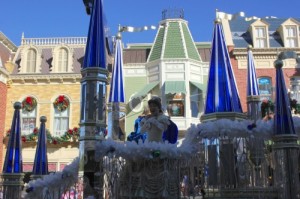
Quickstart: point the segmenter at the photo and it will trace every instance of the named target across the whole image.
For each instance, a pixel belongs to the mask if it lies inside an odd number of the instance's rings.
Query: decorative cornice
[[[273,56],[277,57],[277,56],[280,52],[287,51],[293,51],[297,53],[298,54],[300,54],[300,48],[252,48],[252,51],[254,55],[272,56],[273,58]],[[232,55],[237,56],[243,57],[244,55],[246,58],[247,54],[247,48],[234,48],[232,52]]]
[[[0,82],[2,82],[6,84],[9,77],[9,73],[8,72],[5,68],[1,67],[0,68]]]
[[[51,84],[49,83],[65,83],[63,82],[72,83],[80,83],[80,82],[82,78],[81,74],[50,74],[44,75],[38,74],[40,75],[30,74],[23,74],[21,75],[12,75],[10,76],[10,80],[14,83],[24,84],[28,83],[32,84],[45,83]]]

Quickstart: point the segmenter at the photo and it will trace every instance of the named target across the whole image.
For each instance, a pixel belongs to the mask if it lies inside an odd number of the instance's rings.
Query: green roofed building
[[[126,130],[127,134],[133,131],[134,125],[134,121],[141,113],[147,105],[147,102],[153,95],[161,97],[164,110],[178,126],[180,133],[180,137],[184,136],[184,132],[190,127],[191,123],[198,124],[200,115],[203,111],[205,97],[206,93],[208,68],[210,57],[210,50],[211,44],[207,42],[195,43],[188,26],[188,22],[183,19],[183,10],[164,10],[162,20],[159,25],[153,44],[128,44],[124,51],[124,67],[125,89],[127,103]]]

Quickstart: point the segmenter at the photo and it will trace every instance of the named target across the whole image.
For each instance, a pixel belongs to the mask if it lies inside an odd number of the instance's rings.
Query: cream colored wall
[[[23,100],[27,96],[34,96],[37,100],[38,103],[37,108],[37,121],[36,126],[39,127],[40,125],[39,119],[42,115],[47,117],[46,128],[49,129],[50,133],[52,132],[53,120],[53,102],[56,97],[63,94],[69,97],[70,103],[70,109],[69,128],[79,127],[80,107],[80,81],[72,82],[65,82],[61,83],[55,82],[35,84],[33,83],[19,83],[18,81],[14,81],[17,83],[12,83],[8,89],[7,100],[7,106],[5,126],[5,130],[11,129],[11,125],[14,111],[13,106],[14,102]],[[78,144],[68,145],[64,144],[52,145],[48,144],[48,162],[55,163],[58,171],[62,162],[63,164],[72,162],[73,159],[78,156]],[[35,142],[30,144],[25,143],[22,148],[23,163],[30,163],[34,161],[36,146]],[[3,157],[5,157],[6,149],[6,145],[4,145],[4,151]]]
[[[5,126],[6,130],[10,129],[14,110],[13,107],[14,102],[23,100],[27,96],[34,96],[37,100],[38,103],[37,108],[37,122],[36,126],[39,127],[40,124],[39,121],[40,116],[47,116],[46,128],[52,132],[53,116],[53,102],[57,96],[63,94],[69,97],[70,103],[70,115],[69,122],[69,128],[78,127],[79,122],[80,110],[80,83],[78,82],[76,83],[50,84],[42,85],[27,84],[23,84],[16,85],[12,84],[8,90],[7,99],[7,106]]]
[[[78,157],[79,153],[78,147],[70,146],[72,145],[61,147],[60,148],[58,144],[55,148],[50,146],[50,147],[47,148],[48,162],[49,163],[55,163],[56,165],[56,171],[60,171],[60,165],[65,164],[63,165],[70,163],[77,157]],[[26,147],[28,148],[23,148],[22,152],[23,162],[24,163],[33,163],[34,161],[36,149],[36,147]]]

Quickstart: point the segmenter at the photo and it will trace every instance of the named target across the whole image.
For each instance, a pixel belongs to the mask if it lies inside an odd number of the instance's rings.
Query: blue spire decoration
[[[212,47],[212,51],[210,63],[210,67],[208,79],[208,85],[205,109],[205,114],[213,113],[218,112],[232,112],[243,113],[237,89],[234,76],[231,65],[226,43],[225,42],[223,30],[220,20],[216,20],[214,29]]]
[[[254,60],[251,48],[252,48],[251,44],[248,48],[247,63],[248,63],[247,72],[247,103],[248,115],[248,119],[250,119],[256,121],[260,118],[260,111],[259,113],[260,107],[259,109],[260,102],[260,98],[258,84],[255,67]]]
[[[33,172],[32,170],[33,175],[47,175],[48,173],[48,167],[47,148],[47,137],[46,132],[45,123],[47,120],[48,119],[44,116],[41,116],[40,121],[41,122],[39,132],[37,145],[35,157],[34,161]]]
[[[281,60],[276,60],[274,66],[275,64],[276,72],[276,93],[275,108],[274,123],[274,127],[275,135],[286,134],[295,134],[295,131],[292,117],[291,113],[290,104],[286,88],[283,72],[282,73],[283,61]]]
[[[3,170],[3,173],[21,173],[23,172],[22,163],[22,158],[21,137],[20,116],[21,103],[19,102],[15,102],[14,105],[14,109],[15,109],[11,127],[10,135],[9,138],[8,145],[5,158]]]
[[[106,47],[105,37],[104,20],[104,16],[103,5],[102,0],[94,0],[94,3],[91,15],[89,27],[88,39],[87,41],[85,54],[83,68],[94,67],[99,67],[105,69],[106,69],[106,50],[105,45]]]
[[[252,52],[251,47],[249,47],[248,52],[247,59],[248,63],[247,80],[247,96],[260,96],[259,91],[257,79],[256,72],[253,55]]]
[[[122,47],[122,43],[120,37],[118,37],[116,41],[115,55],[113,72],[112,74],[111,85],[110,89],[109,102],[125,102],[124,82],[123,75],[123,62]]]

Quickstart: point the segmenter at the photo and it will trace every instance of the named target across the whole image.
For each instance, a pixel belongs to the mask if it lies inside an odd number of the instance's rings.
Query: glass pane
[[[60,118],[54,118],[54,125],[53,132],[54,130],[53,135],[56,136],[60,135],[60,127],[61,125]]]
[[[191,84],[190,85],[190,90],[191,96],[190,94],[191,105],[190,103],[191,107],[191,111],[192,117],[198,117],[199,113],[202,112],[201,107],[202,109],[201,105],[202,97],[201,91],[198,88]]]
[[[36,126],[36,118],[23,118],[22,121],[22,126],[21,128],[22,134],[30,134],[34,131],[33,130]]]
[[[35,50],[31,49],[29,49],[27,55],[27,72],[28,72],[32,73],[35,72],[36,59],[36,54]]]
[[[58,63],[59,71],[62,72],[67,72],[68,60],[68,53],[66,49],[62,48],[61,48],[59,52],[59,56]]]
[[[258,79],[258,80],[260,96],[261,96],[261,100],[271,100],[272,92],[272,87],[271,78],[265,77],[261,78]]]
[[[68,130],[69,126],[68,127],[69,122],[69,118],[67,117],[55,117],[54,120],[54,130],[53,134],[56,136],[61,136]]]
[[[184,106],[183,101],[169,101],[167,109],[169,116],[184,116]]]

